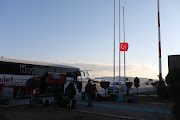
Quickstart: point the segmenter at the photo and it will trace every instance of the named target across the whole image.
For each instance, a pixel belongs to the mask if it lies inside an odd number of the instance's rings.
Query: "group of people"
[[[88,100],[88,106],[86,107],[92,107],[92,100],[95,100],[98,93],[96,86],[96,84],[92,84],[90,79],[89,81],[88,79],[88,82],[85,87],[85,92],[87,96]],[[73,98],[74,100],[74,96],[76,95],[76,90],[74,86],[73,82],[70,82],[65,90],[65,95],[69,97],[70,101],[70,103]]]

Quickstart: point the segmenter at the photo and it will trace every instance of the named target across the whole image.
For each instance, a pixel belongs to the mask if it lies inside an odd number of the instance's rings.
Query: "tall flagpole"
[[[126,90],[126,73],[125,60],[125,50],[124,53],[124,83],[125,81],[124,89],[124,93]],[[123,29],[124,33],[124,44],[125,42],[125,26],[124,13],[124,6],[123,8],[123,27],[124,31]]]
[[[115,82],[115,0],[114,1],[114,64],[113,77],[113,82]],[[115,94],[115,88],[113,83],[113,94]]]
[[[121,88],[120,81],[120,67],[121,69],[120,64],[120,0],[119,1],[119,94],[120,92],[120,86]]]
[[[158,36],[159,50],[159,81],[161,84],[162,80],[162,70],[161,57],[161,41],[160,28],[160,20],[159,7],[159,0],[157,0],[158,14]]]

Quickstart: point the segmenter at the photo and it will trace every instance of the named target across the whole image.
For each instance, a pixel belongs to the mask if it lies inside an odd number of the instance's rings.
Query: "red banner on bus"
[[[66,84],[66,74],[52,73],[48,73],[48,84]]]

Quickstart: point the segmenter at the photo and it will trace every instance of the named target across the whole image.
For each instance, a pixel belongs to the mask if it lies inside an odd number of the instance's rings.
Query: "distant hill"
[[[113,77],[98,77],[98,79],[103,79],[107,80],[111,82],[113,82]],[[151,78],[142,78],[138,77],[141,83],[143,83],[150,79]],[[136,77],[128,77],[127,75],[126,79],[127,77],[129,81],[133,82],[135,78]],[[117,75],[115,78],[115,81],[119,80],[119,75],[118,77]],[[120,79],[123,80],[124,80],[124,77],[121,77]],[[152,80],[158,81],[158,79],[154,79]]]

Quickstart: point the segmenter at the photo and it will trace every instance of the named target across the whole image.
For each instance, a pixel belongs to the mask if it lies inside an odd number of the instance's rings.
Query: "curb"
[[[143,120],[145,119],[134,118],[122,116],[115,115],[105,114],[99,113],[91,112],[80,110],[74,110],[76,111],[85,113],[92,114],[100,115],[112,117],[120,118],[132,120]]]
[[[175,104],[170,103],[166,104],[168,103],[162,103],[150,102],[138,102],[140,103],[147,104],[151,104],[164,105],[168,105],[173,106]]]

